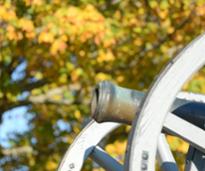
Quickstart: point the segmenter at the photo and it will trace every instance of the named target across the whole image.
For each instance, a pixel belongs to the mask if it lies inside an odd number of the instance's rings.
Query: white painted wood
[[[156,149],[158,138],[162,129],[166,116],[175,98],[180,89],[187,79],[200,68],[202,67],[205,62],[205,34],[196,39],[183,50],[177,57],[172,60],[159,76],[151,88],[138,114],[135,119],[133,124],[131,134],[128,142],[127,151],[125,171],[155,171],[155,161]],[[143,156],[146,152],[149,156],[149,160],[143,160]]]
[[[201,94],[189,92],[182,91],[183,92],[179,92],[177,95],[177,98],[186,100],[191,101],[205,103],[205,95],[203,94]]]
[[[157,157],[160,167],[162,171],[178,171],[177,165],[175,160],[173,156],[169,146],[166,140],[166,138],[164,134],[160,134],[157,147]]]
[[[177,136],[183,139],[188,142],[188,143],[202,152],[204,152],[205,154],[205,131],[198,127],[182,119],[171,113],[170,112],[167,116],[165,121],[163,125],[163,130],[167,133]]]
[[[82,167],[84,162],[90,154],[95,147],[101,140],[103,138],[114,129],[121,125],[120,124],[114,123],[100,123],[102,124],[96,123],[93,119],[81,132],[69,148],[66,153],[64,157],[59,166],[58,171],[77,171],[81,170]]]
[[[96,146],[101,140],[101,139],[111,132],[114,129],[120,126],[120,124],[112,123],[96,123],[95,121],[91,121],[81,132],[69,148],[66,153],[58,169],[58,171],[80,171],[82,167],[84,162],[88,157],[90,154],[92,159],[98,163],[103,167],[107,168],[109,170],[115,170],[113,169],[119,170],[119,171],[123,169],[116,160],[112,158],[102,150],[98,148],[96,150]],[[158,143],[159,157],[159,158],[162,164],[162,162],[171,161],[175,161],[171,157],[171,153],[167,146],[163,146],[167,144],[163,144],[163,139]]]

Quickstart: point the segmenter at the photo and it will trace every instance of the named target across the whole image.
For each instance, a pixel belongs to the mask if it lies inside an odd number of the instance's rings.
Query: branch
[[[9,92],[13,93],[18,92],[29,91],[35,88],[41,87],[42,86],[48,83],[48,81],[46,80],[40,80],[35,82],[29,83],[25,80],[24,81],[20,80],[20,81],[13,82],[13,83],[7,86],[7,90],[9,90]]]
[[[60,104],[67,105],[72,103],[74,101],[64,98],[64,92],[69,90],[67,86],[61,86],[63,87],[59,87],[51,90],[45,94],[40,95],[36,96],[31,96],[27,99],[32,103],[37,104],[42,104],[40,103],[47,104]],[[60,99],[55,99],[55,96],[60,96]]]
[[[14,103],[10,103],[8,104],[4,103],[0,105],[0,124],[2,120],[2,117],[3,113],[16,107],[25,106],[30,105],[28,104],[32,104],[27,100],[22,100],[24,101],[19,101]]]
[[[0,121],[1,123],[2,114],[7,111],[17,107],[30,105],[33,104],[46,104],[63,105],[68,105],[73,103],[74,102],[72,99],[68,99],[64,97],[64,94],[66,91],[74,91],[80,88],[78,87],[70,87],[70,90],[68,90],[68,88],[67,86],[64,86],[60,87],[53,89],[49,91],[45,94],[40,95],[36,96],[29,96],[27,99],[18,101],[16,102],[5,103],[5,102],[0,104]],[[57,97],[59,98],[56,98]]]
[[[20,155],[33,153],[33,149],[29,146],[22,146],[24,147],[20,147],[8,149],[3,149],[2,151],[3,155],[8,156],[19,156]]]

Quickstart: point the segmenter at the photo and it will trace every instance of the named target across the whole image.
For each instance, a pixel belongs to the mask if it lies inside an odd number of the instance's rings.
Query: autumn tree
[[[23,135],[17,135],[12,140],[11,148],[7,149],[0,147],[0,169],[9,170],[25,167],[29,170],[55,170],[65,151],[82,128],[87,123],[89,116],[89,104],[92,90],[94,85],[101,80],[111,80],[119,85],[140,90],[146,90],[157,74],[169,59],[173,57],[189,42],[204,31],[205,25],[205,1],[198,1],[186,0],[182,1],[172,0],[157,1],[153,0],[130,1],[126,0],[122,1],[116,0],[111,1],[83,0],[71,0],[67,1],[55,0],[50,1],[36,0],[0,0],[0,121],[5,112],[21,106],[26,106],[33,117],[30,121],[31,129]],[[123,155],[129,129],[124,127],[113,133],[116,135],[108,139],[108,144],[105,149],[115,155]],[[196,92],[205,92],[204,79],[204,72],[202,69],[185,88]],[[181,140],[171,137],[167,138],[179,159],[188,147]],[[69,123],[70,129],[66,131],[59,130],[55,125],[59,120]],[[13,75],[20,65],[24,65],[23,72],[15,79]],[[93,166],[88,163],[84,168],[88,170]]]

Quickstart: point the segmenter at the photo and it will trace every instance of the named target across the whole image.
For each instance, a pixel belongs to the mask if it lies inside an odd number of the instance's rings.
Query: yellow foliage
[[[22,33],[17,31],[16,30],[13,26],[9,25],[7,27],[7,34],[6,34],[9,40],[21,40],[23,37]]]
[[[37,89],[33,89],[31,92],[32,95],[37,95],[41,94],[41,90],[36,88]]]
[[[53,0],[52,2],[55,4],[60,4],[62,0]]]
[[[126,147],[127,141],[116,141],[112,144],[110,144],[106,145],[105,150],[110,154],[114,156],[121,156],[125,154]]]
[[[182,140],[176,137],[168,135],[167,138],[167,140],[172,150],[175,151],[180,152],[184,154],[188,151],[189,144]]]
[[[141,16],[142,15],[145,13],[145,10],[142,8],[140,8],[138,12]]]
[[[190,80],[185,83],[187,84],[184,84],[183,89],[184,90],[188,91],[190,90],[194,92],[199,93],[199,92],[203,94],[205,93],[205,79],[204,72],[198,72],[200,73],[196,73],[193,77],[193,80],[190,81]]]
[[[138,38],[134,40],[134,44],[137,46],[141,46],[143,42],[142,43],[142,39]]]
[[[171,25],[171,24],[170,20],[165,20],[162,22],[162,26],[165,28],[169,28]]]
[[[79,120],[81,119],[81,114],[79,110],[76,110],[74,113],[75,118]]]
[[[52,55],[56,55],[58,52],[61,53],[65,52],[67,46],[65,42],[63,41],[61,40],[63,39],[58,39],[54,41],[51,46],[50,51]]]
[[[7,98],[11,101],[15,102],[16,100],[16,99],[15,95],[14,95],[9,92],[7,92],[6,95]]]
[[[62,98],[63,97],[59,94],[52,94],[54,95],[50,96],[51,99],[56,101],[60,101]]]
[[[93,169],[91,170],[93,171],[106,171],[102,168],[95,168]]]
[[[204,16],[205,14],[205,6],[203,5],[198,7],[197,7],[196,11],[197,15],[202,16]]]
[[[50,32],[41,32],[38,38],[38,42],[41,43],[52,43],[54,40],[54,35]]]
[[[83,73],[83,70],[81,68],[78,68],[74,69],[71,73],[71,80],[74,82],[76,82]]]
[[[82,9],[77,8],[73,6],[71,6],[68,8],[63,8],[55,12],[54,16],[59,19],[59,23],[64,27],[65,32],[73,33],[71,34],[73,35],[69,37],[70,41],[71,41],[77,37],[81,42],[85,42],[89,39],[93,39],[96,44],[100,45],[105,34],[108,34],[107,29],[106,30],[107,25],[105,22],[103,15],[102,15],[98,12],[94,6],[89,4],[90,5],[87,5]]]
[[[110,79],[110,75],[100,72],[101,73],[96,74],[96,77],[95,78],[97,82],[105,80],[109,80]]]
[[[174,32],[174,27],[171,26],[167,28],[167,33],[168,33],[170,34]]]
[[[66,64],[66,68],[69,72],[70,71],[74,69],[74,65],[72,63],[68,62]]]
[[[166,46],[161,46],[160,49],[163,53],[168,53],[166,52],[170,49]]]
[[[36,72],[35,74],[35,78],[39,80],[43,78],[43,74],[40,72]]]
[[[17,35],[14,27],[10,25],[7,27],[7,37],[11,40],[15,40],[17,37]]]
[[[61,76],[60,74],[59,81],[61,83],[66,83],[67,81],[67,75],[66,74],[62,74]]]
[[[121,75],[116,78],[116,79],[118,83],[120,83],[124,81],[124,77],[125,76]]]
[[[3,94],[0,90],[0,98],[4,97],[3,96]]]
[[[101,51],[99,51],[99,57],[98,55],[97,60],[100,64],[101,63],[105,61],[107,62],[112,61],[115,59],[113,54],[109,49],[107,52]]]
[[[80,49],[79,55],[83,57],[84,55],[85,57],[85,51],[81,50]]]
[[[32,39],[36,36],[35,32],[27,32],[26,34],[26,38],[31,39]]]
[[[28,161],[29,163],[29,165],[33,166],[37,163],[36,162],[33,157],[30,157]]]
[[[77,134],[81,131],[79,127],[73,127],[73,132],[77,133]]]
[[[183,40],[183,36],[181,34],[177,34],[175,37],[175,40],[179,42]]]
[[[17,19],[16,18],[16,13],[10,8],[6,7],[6,4],[5,6],[1,5],[0,6],[0,19],[2,20],[9,21]]]
[[[33,5],[38,5],[36,6],[41,5],[43,4],[43,1],[41,0],[24,0],[26,5],[28,6]]]
[[[149,3],[152,9],[153,8],[159,7],[157,6],[159,5],[157,1],[153,0],[149,2]]]
[[[34,26],[32,21],[25,18],[21,18],[19,21],[19,27],[23,29],[21,30],[28,32],[32,32],[34,30]]]
[[[60,37],[58,38],[64,42],[68,41],[68,39],[67,35],[64,34],[60,36]]]
[[[54,161],[48,160],[46,164],[46,170],[48,171],[52,171],[57,169],[58,165],[59,164]]]
[[[166,18],[168,15],[168,11],[164,10],[162,10],[159,12],[159,17],[160,15],[161,19],[166,19]]]
[[[178,147],[176,151],[180,152],[184,154],[186,154],[188,152],[189,144],[184,141],[182,141]]]

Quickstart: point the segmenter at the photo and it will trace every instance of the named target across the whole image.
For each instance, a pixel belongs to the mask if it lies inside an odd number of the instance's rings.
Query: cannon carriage
[[[105,81],[98,84],[95,89],[91,105],[91,111],[93,119],[90,122],[82,131],[69,148],[59,166],[59,171],[76,171],[81,170],[83,163],[89,156],[101,166],[107,170],[116,171],[124,170],[129,171],[155,171],[155,161],[156,155],[162,171],[178,171],[176,163],[167,143],[164,134],[170,134],[181,138],[189,143],[190,145],[185,164],[185,171],[205,171],[205,96],[203,95],[186,92],[180,92],[181,87],[191,76],[205,64],[205,35],[201,35],[192,42],[172,60],[168,64],[154,82],[147,93],[126,89]],[[106,153],[102,148],[98,146],[99,142],[108,134],[122,124],[129,124],[132,126],[128,141],[125,157],[125,161],[123,165]]]

